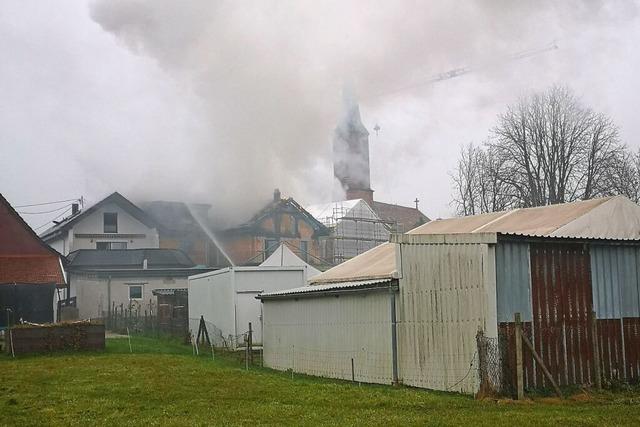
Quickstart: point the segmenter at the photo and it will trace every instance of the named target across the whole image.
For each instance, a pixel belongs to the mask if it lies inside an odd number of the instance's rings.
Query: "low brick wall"
[[[105,325],[86,322],[76,322],[74,323],[61,323],[41,326],[21,325],[5,331],[6,351],[17,355],[31,353],[42,353],[58,351],[101,350],[105,348]]]

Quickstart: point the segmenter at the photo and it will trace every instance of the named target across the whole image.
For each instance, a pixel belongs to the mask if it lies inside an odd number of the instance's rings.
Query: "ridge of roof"
[[[136,205],[116,191],[103,199],[87,208],[80,211],[76,214],[66,218],[43,232],[40,236],[43,240],[55,237],[55,234],[66,230],[80,219],[94,212],[106,203],[115,203],[136,219],[145,225],[151,228],[157,228],[157,224],[152,218]]]
[[[260,210],[248,221],[242,224],[223,230],[227,233],[251,227],[267,216],[271,212],[279,206],[289,206],[298,211],[301,215],[309,220],[315,226],[314,231],[323,233],[324,234],[329,234],[329,229],[322,223],[291,197],[285,198],[278,200],[273,200]]]
[[[623,196],[604,197],[542,206],[523,208],[458,217],[434,220],[412,230],[410,234],[455,233],[489,232],[517,233],[547,235],[566,226],[576,220],[617,197]]]

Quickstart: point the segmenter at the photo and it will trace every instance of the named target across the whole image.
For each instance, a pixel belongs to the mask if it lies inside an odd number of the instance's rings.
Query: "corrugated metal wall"
[[[593,383],[595,374],[593,347],[596,339],[600,356],[602,374],[605,380],[624,380],[635,382],[640,378],[640,248],[628,245],[610,245],[573,244],[552,241],[535,243],[505,241],[499,243],[496,250],[498,315],[501,336],[504,343],[504,378],[515,377],[515,349],[513,315],[516,311],[522,314],[524,331],[531,339],[537,351],[546,362],[547,367],[561,385]],[[525,387],[535,388],[547,385],[531,354],[525,350]],[[598,334],[593,336],[589,316],[593,309],[596,313]]]
[[[476,365],[477,357],[476,335],[481,328],[487,337],[497,337],[497,332],[494,246],[483,242],[481,238],[474,242],[461,243],[465,238],[449,238],[447,244],[431,243],[419,243],[425,236],[415,236],[414,240],[404,235],[405,243],[401,245],[401,263],[402,273],[398,311],[398,347],[400,380],[407,385],[433,389],[475,393],[479,387]]]
[[[361,382],[387,384],[392,382],[391,312],[390,293],[383,290],[364,293],[320,297],[279,300],[267,300],[263,301],[264,325],[264,365],[279,370],[292,369],[297,372],[318,376],[351,380],[352,376],[351,358],[354,362],[355,380]]]
[[[598,320],[598,344],[600,349],[603,372],[606,378],[613,378],[635,382],[640,379],[640,248],[632,246],[594,246],[591,251],[591,265],[593,285],[594,307]]]
[[[502,242],[496,246],[496,277],[498,322],[514,322],[514,313],[521,313],[523,321],[528,322],[532,321],[531,304],[530,261],[529,244],[521,242]]]

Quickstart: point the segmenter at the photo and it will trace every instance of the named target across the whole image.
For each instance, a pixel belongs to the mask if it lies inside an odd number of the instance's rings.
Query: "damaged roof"
[[[329,235],[330,230],[323,224],[300,205],[292,198],[273,200],[256,214],[252,219],[245,223],[235,227],[225,230],[224,233],[228,234],[232,233],[253,232],[259,230],[259,226],[262,220],[269,217],[276,212],[284,212],[292,214],[303,219],[311,226],[314,231],[314,236],[318,236]]]

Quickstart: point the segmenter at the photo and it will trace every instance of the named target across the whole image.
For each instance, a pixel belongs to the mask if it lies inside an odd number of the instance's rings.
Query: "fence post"
[[[248,347],[249,349],[248,342],[248,334],[246,334],[245,337],[245,368],[247,371],[249,367],[248,362]]]
[[[521,313],[515,313],[515,329],[516,351],[516,377],[517,395],[517,399],[520,400],[524,399],[524,386],[523,363],[522,331],[521,317]]]
[[[249,322],[248,339],[247,345],[248,349],[248,354],[249,362],[252,366],[253,365],[253,361],[252,342],[252,332],[253,334],[252,328],[252,324],[253,323]]]
[[[355,382],[355,375],[354,362],[354,358],[351,358],[351,368],[352,378],[352,382]]]
[[[593,343],[594,365],[594,369],[595,383],[597,388],[600,389],[602,388],[602,382],[601,369],[599,348],[598,341],[597,320],[595,311],[591,311],[591,330]]]

